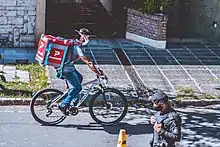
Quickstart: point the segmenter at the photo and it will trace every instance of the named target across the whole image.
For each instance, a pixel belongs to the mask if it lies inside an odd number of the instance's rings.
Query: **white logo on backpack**
[[[60,52],[59,51],[55,51],[54,56],[59,56],[60,54]]]

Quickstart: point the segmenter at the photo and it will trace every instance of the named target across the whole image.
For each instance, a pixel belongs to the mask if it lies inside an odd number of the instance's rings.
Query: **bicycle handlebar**
[[[102,75],[104,76],[101,76],[97,75],[97,79],[98,78],[104,79],[108,81],[108,79],[106,75],[104,75],[104,73],[99,67],[98,70],[101,74]]]
[[[97,68],[100,73],[103,74],[105,73],[99,68]]]

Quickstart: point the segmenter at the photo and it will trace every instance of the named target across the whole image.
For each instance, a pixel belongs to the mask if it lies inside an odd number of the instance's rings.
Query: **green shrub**
[[[133,1],[128,4],[128,7],[141,11],[144,13],[150,14],[159,13],[167,14],[167,13],[171,8],[171,7],[175,6],[173,7],[179,7],[180,1],[181,0],[131,0]],[[183,2],[188,1],[186,0],[182,0]]]
[[[17,81],[4,83],[3,81],[0,81],[0,85],[1,84],[7,89],[5,90],[0,92],[0,96],[3,97],[31,97],[33,92],[35,92],[48,86],[48,79],[46,74],[45,67],[40,66],[38,63],[32,63],[34,64],[19,65],[15,65],[17,70],[21,70],[28,71],[30,75],[30,81],[29,83],[25,83]],[[16,76],[15,79],[16,81]]]
[[[28,71],[29,71],[31,80],[29,84],[30,87],[32,91],[34,91],[39,90],[48,86],[48,79],[46,74],[46,70],[45,67],[40,66],[38,63],[33,63],[35,64],[21,65],[17,65],[16,68],[21,70]]]
[[[156,12],[157,10],[157,5],[156,0],[144,0],[143,3],[143,10],[142,8],[143,13],[151,13],[149,14]]]
[[[163,13],[171,6],[172,2],[172,0],[143,0],[143,13],[149,13],[147,14],[158,13]]]

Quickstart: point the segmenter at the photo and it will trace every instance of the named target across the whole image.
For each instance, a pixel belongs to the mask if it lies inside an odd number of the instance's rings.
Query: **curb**
[[[203,99],[201,100],[173,100],[171,101],[171,105],[175,107],[179,107],[196,106],[206,106],[211,105],[220,104],[220,99]],[[0,106],[4,106],[19,105],[30,105],[30,103],[32,99],[30,98],[0,98]],[[137,104],[144,105],[142,104],[147,104],[152,103],[148,101],[133,99],[135,100],[131,100],[128,102],[137,102]],[[39,101],[39,105],[41,102],[42,101]]]
[[[220,104],[220,99],[203,99],[199,100],[181,100],[183,101],[179,100],[175,100],[171,101],[171,104],[175,107],[179,107],[194,106],[206,106],[211,105]]]
[[[29,105],[30,104],[31,98],[0,98],[0,106],[4,106],[17,105]]]

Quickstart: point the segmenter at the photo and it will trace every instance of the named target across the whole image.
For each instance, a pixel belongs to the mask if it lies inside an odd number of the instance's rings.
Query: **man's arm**
[[[98,75],[101,76],[102,75],[97,69],[93,63],[93,62],[89,60],[86,56],[80,56],[80,59],[90,67],[90,69]]]
[[[76,49],[77,54],[81,60],[89,66],[91,70],[97,74],[97,75],[102,76],[103,73],[102,73],[99,71],[97,69],[93,63],[93,62],[88,59],[83,53],[81,48],[78,46],[74,46],[75,51]]]
[[[181,121],[178,117],[178,120],[171,120],[170,126],[170,130],[168,131],[163,128],[160,129],[159,134],[164,136],[164,137],[172,139],[176,141],[180,141],[181,137]]]

